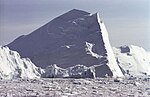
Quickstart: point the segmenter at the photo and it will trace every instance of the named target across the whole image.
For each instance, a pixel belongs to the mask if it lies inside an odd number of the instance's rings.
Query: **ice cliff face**
[[[45,68],[45,72],[42,76],[42,77],[47,78],[59,78],[68,77],[69,76],[67,70],[59,67],[55,64],[51,65],[50,65]]]
[[[42,77],[51,78],[95,78],[95,69],[92,67],[87,67],[83,65],[77,65],[70,67],[69,67],[65,69],[59,67],[55,64],[51,65],[48,65],[50,66],[46,67],[45,71],[42,76]]]
[[[138,76],[150,75],[150,53],[146,51],[141,47],[136,46],[132,45],[130,46],[122,46],[117,48],[113,48],[116,58],[117,61],[120,66],[124,71],[124,73],[129,75]]]
[[[95,69],[95,73],[96,77],[103,77],[106,75],[117,77],[118,76],[119,77],[123,76],[123,75],[115,59],[112,49],[110,45],[107,31],[103,22],[101,21],[98,13],[94,14],[91,14],[87,12],[79,10],[74,9],[54,19],[45,25],[34,31],[31,34],[22,36],[18,38],[8,45],[11,49],[17,51],[24,57],[29,57],[32,61],[34,63],[38,66],[44,68],[51,64],[56,64],[60,67],[65,68],[72,67],[78,64],[81,64],[87,67],[93,66],[96,65]]]
[[[21,58],[19,54],[20,53],[18,53],[15,51],[10,50],[8,47],[0,47],[0,79],[6,79],[21,78],[40,78],[41,74],[39,73],[42,72],[42,69],[41,69],[37,67],[31,62],[29,58]]]

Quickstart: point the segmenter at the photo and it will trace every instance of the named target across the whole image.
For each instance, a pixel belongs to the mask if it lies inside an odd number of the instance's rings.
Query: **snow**
[[[95,53],[92,51],[93,47],[95,44],[94,44],[87,42],[86,43],[87,48],[84,49],[87,51],[87,54],[91,55],[96,58],[102,58],[104,56],[101,56],[96,53]]]
[[[66,48],[70,48],[70,46],[66,46]]]
[[[65,45],[60,47],[64,47],[68,49],[69,49],[74,46],[76,45]]]
[[[102,36],[104,43],[104,45],[106,48],[108,60],[108,63],[107,64],[113,73],[113,76],[116,77],[123,77],[123,75],[116,61],[114,54],[110,45],[109,38],[108,37],[108,33],[105,26],[103,22],[101,22],[99,15],[99,13],[97,13],[97,19],[101,30]]]
[[[71,22],[76,25],[78,24],[74,21]]]
[[[116,59],[118,63],[122,68],[123,69],[125,70],[126,74],[129,74],[135,76],[139,76],[150,75],[150,57],[148,52],[146,51],[141,47],[136,46],[132,45],[128,46],[122,46],[117,48],[113,48],[114,50],[114,54],[115,52]]]
[[[10,50],[8,47],[0,47],[0,78],[2,79],[6,79],[21,78],[40,78],[41,74],[40,74],[42,71],[43,70],[39,68],[34,65],[29,58],[21,58],[21,56],[15,51]]]

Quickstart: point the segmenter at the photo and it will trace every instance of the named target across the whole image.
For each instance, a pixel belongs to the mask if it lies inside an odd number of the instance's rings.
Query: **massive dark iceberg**
[[[22,57],[29,57],[35,65],[44,68],[52,64],[57,64],[59,67],[66,68],[79,64],[87,66],[87,67],[92,66],[95,68],[97,77],[102,77],[106,75],[111,76],[119,76],[117,77],[123,76],[123,75],[115,59],[112,49],[110,45],[107,31],[103,22],[101,21],[98,13],[92,14],[89,13],[84,11],[74,9],[54,19],[31,33],[30,34],[21,36],[9,44],[7,46],[11,49],[19,52]]]

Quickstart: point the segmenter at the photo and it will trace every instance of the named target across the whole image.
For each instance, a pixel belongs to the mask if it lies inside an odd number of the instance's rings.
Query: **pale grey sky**
[[[141,46],[146,49],[150,51],[150,0],[0,0],[0,45],[5,45],[9,43],[19,36],[23,34],[27,34],[38,28],[51,20],[56,17],[74,8],[83,10],[92,13],[99,12],[100,14],[101,19],[104,21],[108,31],[111,43],[112,46],[129,45],[133,44],[134,45]]]

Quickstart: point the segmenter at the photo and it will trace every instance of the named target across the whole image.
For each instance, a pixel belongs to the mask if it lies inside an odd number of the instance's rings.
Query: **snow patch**
[[[95,53],[92,51],[93,47],[95,44],[94,44],[87,42],[86,43],[87,48],[85,48],[85,49],[87,53],[87,54],[91,55],[96,58],[102,58],[104,56],[101,56],[96,53]]]

